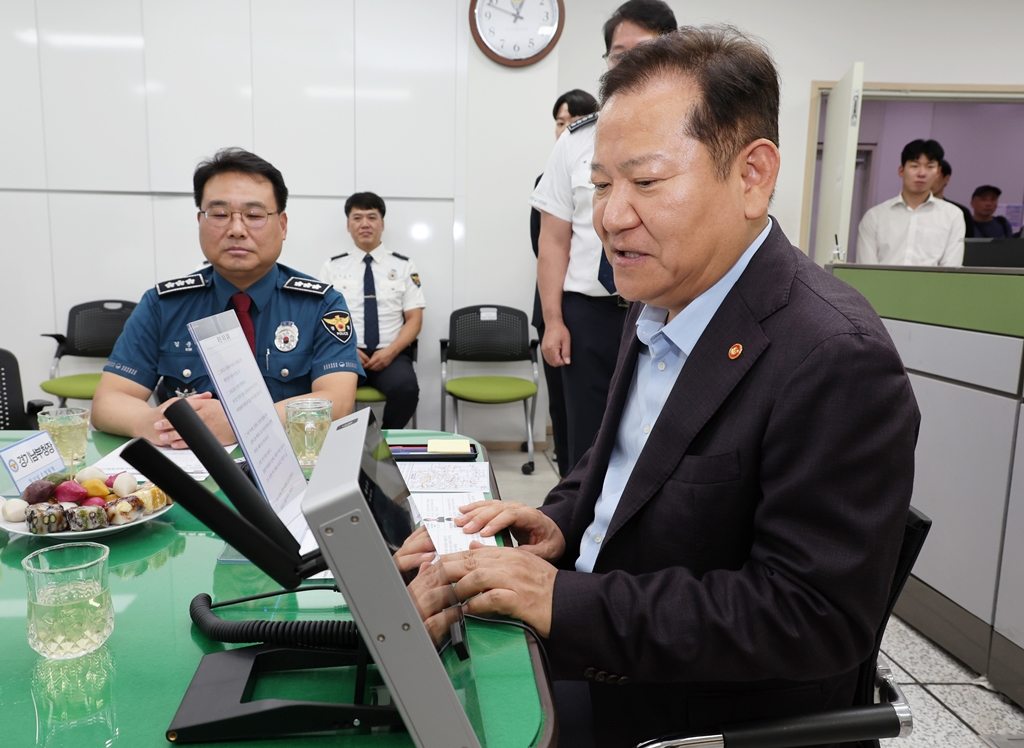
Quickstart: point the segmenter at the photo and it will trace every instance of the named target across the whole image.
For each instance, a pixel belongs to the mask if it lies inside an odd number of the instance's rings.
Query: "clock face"
[[[471,4],[471,28],[477,44],[487,56],[499,63],[512,66],[519,66],[531,64],[543,58],[555,45],[560,35],[564,21],[564,8],[562,0],[474,0]]]

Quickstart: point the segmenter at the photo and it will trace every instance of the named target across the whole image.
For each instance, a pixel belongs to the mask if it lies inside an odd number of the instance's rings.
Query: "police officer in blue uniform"
[[[354,327],[343,296],[327,284],[277,263],[287,231],[287,190],[280,172],[265,160],[240,149],[224,149],[195,169],[194,184],[201,247],[210,265],[193,274],[159,283],[147,292],[131,316],[108,361],[93,401],[93,424],[102,431],[130,436],[143,436],[157,444],[186,447],[162,414],[163,406],[151,407],[147,402],[153,391],[163,404],[176,397],[185,397],[224,444],[236,441],[187,326],[191,322],[234,308],[282,420],[286,401],[301,397],[324,397],[332,401],[334,419],[352,412],[358,378],[364,373],[358,357]]]

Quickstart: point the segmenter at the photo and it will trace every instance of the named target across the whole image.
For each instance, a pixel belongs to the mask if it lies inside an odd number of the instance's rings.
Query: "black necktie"
[[[363,343],[366,350],[371,353],[376,350],[379,343],[378,311],[374,280],[372,272],[372,258],[368,253],[364,258],[365,267],[364,278],[364,338]]]
[[[611,294],[615,293],[616,289],[613,270],[602,247],[600,257],[600,261],[598,275],[598,280],[607,291]]]

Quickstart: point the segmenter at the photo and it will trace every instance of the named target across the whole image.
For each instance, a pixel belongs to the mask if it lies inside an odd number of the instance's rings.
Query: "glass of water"
[[[85,408],[61,407],[46,407],[38,415],[38,425],[49,433],[66,466],[74,473],[85,465],[89,417],[89,410]]]
[[[51,659],[70,659],[93,652],[103,645],[114,629],[114,615],[108,583],[108,548],[101,544],[82,542],[57,545],[34,552],[23,559],[28,595],[27,637],[29,645],[45,657]]]
[[[315,467],[321,449],[326,438],[332,418],[332,403],[329,399],[305,398],[286,403],[286,429],[290,443],[301,466],[305,468]]]

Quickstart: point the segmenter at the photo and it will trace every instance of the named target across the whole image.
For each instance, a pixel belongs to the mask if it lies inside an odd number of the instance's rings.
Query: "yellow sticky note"
[[[471,451],[470,440],[466,439],[428,439],[427,444],[427,452],[432,453],[455,454],[469,454]]]

